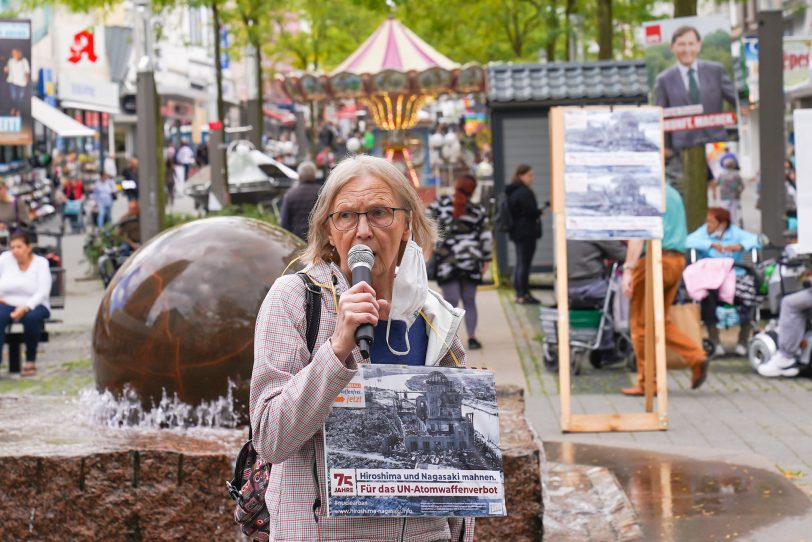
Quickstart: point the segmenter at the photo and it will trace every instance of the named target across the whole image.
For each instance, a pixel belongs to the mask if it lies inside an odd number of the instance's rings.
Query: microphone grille
[[[374,264],[375,257],[373,251],[367,246],[362,244],[360,245],[356,245],[351,248],[348,254],[348,260],[349,268],[352,269],[361,264],[366,266],[371,269]]]

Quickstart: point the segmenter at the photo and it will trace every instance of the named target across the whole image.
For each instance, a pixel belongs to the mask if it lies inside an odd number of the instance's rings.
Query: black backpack
[[[509,199],[506,192],[502,192],[497,195],[494,221],[500,231],[509,232],[513,229],[514,223],[510,207]]]
[[[234,516],[243,533],[253,540],[268,540],[270,516],[265,503],[265,495],[269,482],[272,465],[260,458],[253,446],[251,425],[249,422],[249,438],[240,451],[235,462],[234,478],[226,483],[229,496],[236,501]],[[301,272],[296,274],[306,283],[306,340],[308,349],[312,355],[318,335],[321,311],[321,290],[307,274]],[[318,497],[313,505],[314,517],[321,505]]]

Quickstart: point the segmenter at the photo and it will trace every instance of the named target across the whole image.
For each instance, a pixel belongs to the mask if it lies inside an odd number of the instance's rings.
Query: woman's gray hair
[[[300,163],[297,168],[298,180],[301,182],[310,182],[315,180],[317,171],[316,165],[311,161],[306,160]]]
[[[316,204],[311,214],[307,246],[302,257],[303,262],[312,263],[321,261],[329,263],[339,263],[339,258],[329,239],[329,215],[336,197],[342,188],[352,181],[365,176],[371,176],[384,182],[391,188],[399,206],[409,210],[412,234],[415,242],[424,249],[432,249],[437,239],[437,232],[435,222],[426,216],[425,208],[418,196],[414,186],[401,171],[385,159],[362,154],[349,157],[340,162],[332,171],[319,194]]]

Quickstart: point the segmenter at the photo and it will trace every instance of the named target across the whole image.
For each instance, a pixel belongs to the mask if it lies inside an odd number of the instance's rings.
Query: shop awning
[[[32,97],[31,109],[33,118],[37,121],[63,138],[72,137],[94,137],[95,131],[76,121],[67,115],[36,97]]]
[[[102,113],[115,114],[121,113],[120,108],[107,105],[103,105],[96,103],[88,103],[79,101],[60,99],[60,106],[66,109],[76,109]]]

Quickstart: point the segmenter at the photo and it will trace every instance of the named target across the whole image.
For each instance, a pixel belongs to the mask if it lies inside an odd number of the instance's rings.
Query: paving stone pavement
[[[686,370],[670,370],[668,374],[669,430],[654,432],[594,433],[561,433],[559,421],[560,412],[557,374],[544,369],[540,327],[538,323],[538,307],[514,305],[509,291],[502,291],[500,298],[508,324],[513,331],[520,360],[527,379],[527,416],[543,441],[567,441],[632,447],[683,454],[701,459],[720,459],[758,466],[782,473],[806,493],[812,497],[812,425],[806,408],[812,397],[812,379],[802,377],[791,379],[765,379],[754,373],[745,358],[724,358],[712,361],[708,381],[697,391],[690,390],[690,372]],[[623,396],[618,388],[632,384],[635,376],[621,365],[597,370],[588,365],[580,376],[572,376],[572,408],[574,414],[587,413],[643,412],[643,399]],[[541,291],[542,301],[551,302],[552,293]]]

